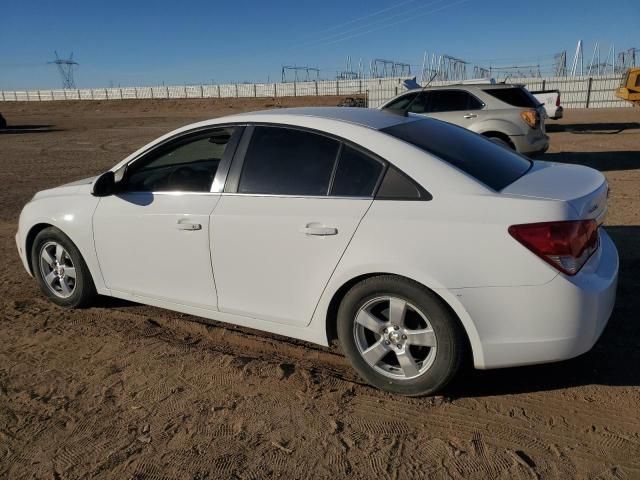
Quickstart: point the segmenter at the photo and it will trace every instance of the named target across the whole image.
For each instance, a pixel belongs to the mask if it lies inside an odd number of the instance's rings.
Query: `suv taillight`
[[[575,275],[598,248],[598,226],[596,220],[581,220],[577,221],[562,221],[515,225],[508,228],[510,235],[535,254],[548,263],[567,275]]]
[[[526,123],[532,128],[537,128],[540,123],[540,113],[536,110],[526,110],[521,112],[521,116],[522,120]]]
[[[556,107],[560,107],[561,103],[560,97],[560,93],[558,93],[556,101]]]

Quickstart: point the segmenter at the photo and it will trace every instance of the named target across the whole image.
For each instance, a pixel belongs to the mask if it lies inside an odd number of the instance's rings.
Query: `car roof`
[[[512,88],[517,88],[522,87],[522,85],[516,84],[492,84],[488,83],[484,84],[462,84],[455,84],[436,86],[431,86],[424,88],[425,91],[445,89],[461,89],[473,91],[484,90],[494,90]],[[416,92],[421,91],[423,88],[418,88],[414,89],[408,90],[402,93]]]
[[[279,119],[285,124],[298,117],[312,117],[350,123],[378,130],[404,123],[416,121],[416,118],[404,116],[396,113],[369,108],[353,107],[300,107],[298,108],[288,108],[264,110],[244,113],[216,119],[217,122],[226,121],[236,121],[259,122],[266,120],[270,123],[277,123]]]

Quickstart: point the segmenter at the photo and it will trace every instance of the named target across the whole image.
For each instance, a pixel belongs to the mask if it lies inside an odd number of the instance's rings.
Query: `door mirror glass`
[[[98,177],[93,186],[92,195],[99,197],[103,197],[111,195],[115,192],[115,187],[116,185],[114,172],[108,171]]]

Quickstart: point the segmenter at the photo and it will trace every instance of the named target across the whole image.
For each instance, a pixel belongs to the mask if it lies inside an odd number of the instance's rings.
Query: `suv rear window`
[[[514,107],[529,108],[536,108],[540,105],[535,98],[527,91],[521,87],[514,87],[510,88],[485,89],[484,92]]]
[[[532,165],[531,161],[518,154],[492,142],[478,134],[448,123],[430,119],[425,119],[412,122],[403,123],[380,130],[436,156],[473,177],[482,183],[497,191],[501,190],[512,183],[526,173]]]

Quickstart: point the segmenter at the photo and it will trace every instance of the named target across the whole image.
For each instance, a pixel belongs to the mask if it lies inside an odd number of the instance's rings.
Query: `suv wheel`
[[[494,136],[488,136],[487,138],[493,142],[506,148],[510,150],[515,150],[515,149],[512,144],[500,137]]]

